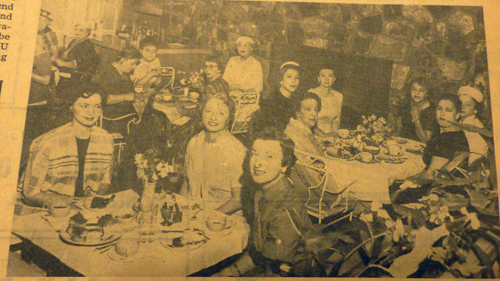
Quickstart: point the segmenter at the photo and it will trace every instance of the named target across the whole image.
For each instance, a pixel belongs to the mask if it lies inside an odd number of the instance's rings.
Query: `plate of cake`
[[[87,210],[96,211],[100,211],[104,210],[109,211],[117,210],[121,209],[124,205],[124,202],[113,194],[112,196],[95,196],[84,199],[83,205]]]
[[[108,231],[109,230],[108,226],[113,225],[116,219],[110,214],[100,217],[97,223],[90,223],[80,212],[70,218],[68,226],[60,230],[59,232],[61,240],[62,240],[68,244],[80,246],[95,246],[104,245],[115,241],[120,238],[121,235],[114,232]]]

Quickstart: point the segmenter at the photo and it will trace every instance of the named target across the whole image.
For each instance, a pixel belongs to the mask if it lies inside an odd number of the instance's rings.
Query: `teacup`
[[[396,144],[397,145],[388,145],[388,154],[392,156],[398,156],[402,154],[402,148],[400,146]]]
[[[338,135],[342,138],[346,138],[348,137],[350,132],[349,131],[348,129],[339,129],[338,131]]]
[[[51,217],[60,218],[68,216],[71,210],[71,206],[70,206],[69,202],[63,202],[55,201],[50,204],[50,205],[46,203],[46,204],[43,205],[43,208],[47,210]]]
[[[361,152],[357,155],[359,155],[361,161],[367,163],[371,162],[373,159],[373,154],[369,152]]]
[[[209,216],[207,219],[206,224],[209,230],[210,230],[214,232],[220,232],[226,228],[227,222],[227,217],[222,215],[220,215],[214,214],[216,215]]]
[[[140,238],[139,234],[136,232],[132,232],[134,233],[128,233],[124,235],[116,242],[115,246],[115,250],[118,255],[125,257],[129,257],[134,255],[137,254],[138,250],[139,250]]]

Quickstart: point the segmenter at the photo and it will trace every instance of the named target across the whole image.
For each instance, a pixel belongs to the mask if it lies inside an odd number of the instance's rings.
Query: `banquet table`
[[[388,188],[396,179],[404,179],[410,176],[414,176],[420,172],[426,167],[422,160],[422,156],[417,154],[406,151],[406,148],[414,148],[424,146],[420,143],[412,140],[404,139],[400,145],[402,148],[402,157],[406,161],[397,164],[381,161],[370,163],[365,163],[355,160],[350,160],[332,157],[328,157],[324,160],[326,170],[341,187],[347,187],[346,194],[349,197],[365,201],[378,201],[382,203],[391,203]],[[379,155],[384,155],[384,148],[379,151]]]
[[[189,219],[193,214],[184,212],[183,222],[167,226],[161,226],[162,219],[159,211],[156,223],[156,233],[153,241],[140,243],[139,251],[136,255],[124,261],[114,261],[109,256],[109,252],[114,251],[114,247],[103,253],[94,246],[76,246],[63,242],[59,235],[55,221],[60,219],[43,219],[47,216],[46,211],[22,216],[14,216],[12,232],[28,240],[54,256],[71,268],[85,276],[92,277],[137,277],[141,276],[160,277],[184,277],[211,266],[227,258],[243,252],[248,240],[249,228],[242,216],[234,215],[228,217],[232,222],[231,231],[225,235],[212,235],[205,225],[206,218],[210,215],[219,212],[212,210],[207,210],[204,206],[193,221]],[[195,227],[204,230],[209,239],[201,247],[190,250],[181,250],[164,247],[160,241],[162,237],[162,230],[180,230]],[[129,190],[115,194],[124,202],[123,208],[132,208],[138,197],[133,191]],[[177,201],[180,205],[190,201],[176,194]],[[63,219],[67,220],[78,211],[73,210],[71,214]]]

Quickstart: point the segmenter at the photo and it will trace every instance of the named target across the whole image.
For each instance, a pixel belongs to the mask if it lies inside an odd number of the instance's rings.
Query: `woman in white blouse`
[[[335,91],[332,87],[336,79],[333,68],[325,67],[320,69],[317,79],[320,85],[315,88],[310,89],[309,92],[315,93],[321,98],[322,108],[318,116],[318,122],[314,132],[318,137],[326,137],[331,136],[338,131],[340,124],[341,111],[343,99],[342,93]]]
[[[223,79],[228,82],[233,92],[254,92],[261,93],[263,86],[263,74],[260,62],[251,55],[254,44],[254,40],[246,36],[237,38],[236,45],[238,55],[230,58],[227,64],[223,75]]]

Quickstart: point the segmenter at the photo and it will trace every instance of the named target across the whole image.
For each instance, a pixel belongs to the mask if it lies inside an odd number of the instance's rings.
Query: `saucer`
[[[128,257],[121,256],[117,253],[116,253],[115,249],[112,249],[108,251],[108,254],[107,254],[109,258],[115,261],[124,262],[132,262],[143,258],[144,257],[139,248],[139,250],[135,255]]]
[[[226,228],[221,231],[217,232],[210,230],[206,225],[205,227],[206,231],[205,232],[206,235],[210,237],[219,237],[228,235],[233,232],[232,231],[232,230],[236,224],[236,222],[232,220],[228,219]]]

